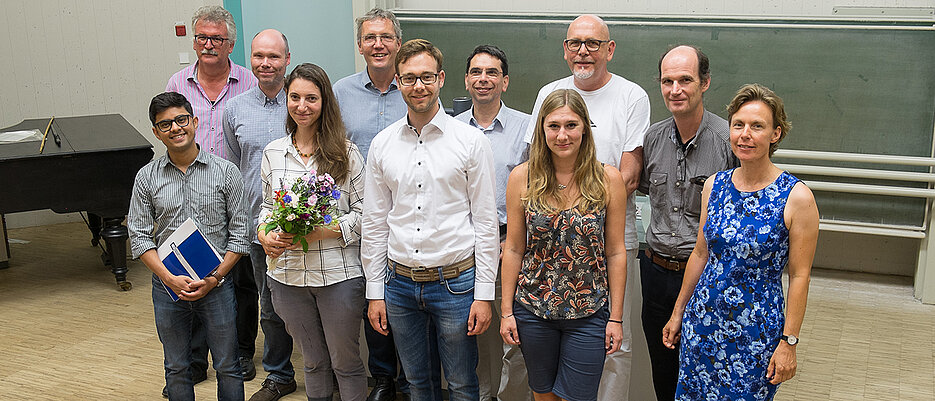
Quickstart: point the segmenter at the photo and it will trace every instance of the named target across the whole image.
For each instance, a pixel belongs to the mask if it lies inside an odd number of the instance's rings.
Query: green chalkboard
[[[792,127],[780,148],[826,151],[931,157],[935,109],[935,31],[901,26],[850,26],[824,27],[806,26],[794,21],[760,26],[725,22],[697,25],[687,23],[607,19],[617,49],[608,69],[642,86],[650,96],[653,122],[669,117],[656,82],[658,57],[671,45],[685,43],[699,46],[711,59],[712,83],[705,96],[706,108],[726,118],[725,106],[742,84],[757,82],[768,86],[784,99]],[[426,38],[444,51],[447,81],[441,95],[447,107],[456,96],[467,96],[463,83],[466,57],[477,44],[494,44],[503,49],[509,58],[510,86],[503,100],[512,107],[529,112],[540,86],[570,74],[562,55],[562,45],[569,20],[542,21],[519,18],[510,21],[475,18],[468,22],[452,17],[428,19],[402,17],[404,39]],[[816,193],[823,218],[888,224],[921,226],[924,218],[925,200],[846,194]],[[820,163],[833,166],[882,167],[877,165]],[[855,181],[889,186],[892,182]],[[928,171],[924,169],[894,167],[905,171]]]

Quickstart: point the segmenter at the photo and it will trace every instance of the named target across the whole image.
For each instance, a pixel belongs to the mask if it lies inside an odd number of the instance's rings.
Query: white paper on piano
[[[188,218],[163,242],[157,250],[157,254],[169,272],[175,275],[186,275],[195,280],[202,279],[214,271],[223,259],[214,247],[199,230],[192,219]],[[178,300],[178,296],[171,289],[166,286],[167,291],[173,300]]]
[[[41,141],[43,133],[37,129],[30,130],[14,131],[4,132],[0,132],[0,144],[11,143],[34,141]]]

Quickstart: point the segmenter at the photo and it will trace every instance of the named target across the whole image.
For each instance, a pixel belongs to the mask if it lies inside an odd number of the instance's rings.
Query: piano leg
[[[98,246],[101,238],[102,221],[102,217],[98,215],[91,213],[87,214],[88,219],[88,223],[92,234],[91,245],[94,246]]]
[[[126,260],[128,233],[127,227],[122,224],[124,217],[122,216],[118,218],[104,218],[101,233],[101,237],[105,240],[108,260],[110,264],[118,286],[123,291],[127,291],[132,288],[132,284],[125,279],[128,271]]]

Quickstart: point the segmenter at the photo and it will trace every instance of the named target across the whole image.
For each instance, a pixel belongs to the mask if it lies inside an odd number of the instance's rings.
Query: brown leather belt
[[[645,252],[646,256],[650,258],[652,262],[668,270],[675,271],[681,271],[685,269],[687,264],[687,260],[683,260],[671,259],[663,257],[654,252],[650,249],[646,249]]]
[[[439,281],[439,270],[441,270],[444,279],[451,279],[457,277],[463,272],[469,269],[475,265],[475,259],[473,254],[470,257],[461,261],[442,267],[424,267],[426,266],[414,267],[406,266],[392,260],[388,259],[388,264],[395,269],[397,273],[416,282],[426,282]]]

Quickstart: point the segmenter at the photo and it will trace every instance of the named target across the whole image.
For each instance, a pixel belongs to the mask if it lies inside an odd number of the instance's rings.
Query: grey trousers
[[[274,308],[285,323],[286,329],[300,347],[303,355],[306,393],[309,400],[331,400],[333,392],[332,370],[336,376],[342,399],[346,401],[364,401],[367,395],[367,378],[363,362],[360,356],[359,336],[362,322],[361,312],[365,302],[364,290],[365,282],[363,276],[323,287],[298,287],[286,285],[267,277]]]

